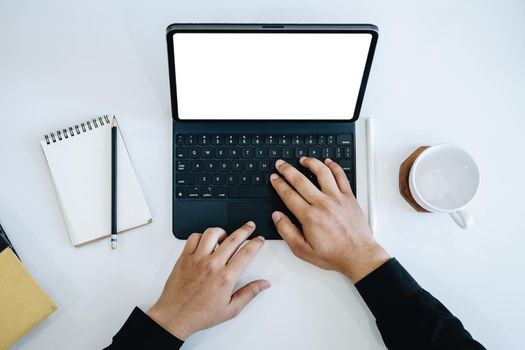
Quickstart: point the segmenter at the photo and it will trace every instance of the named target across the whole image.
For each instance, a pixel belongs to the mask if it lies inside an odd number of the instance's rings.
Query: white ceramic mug
[[[478,189],[480,181],[479,170],[475,161],[467,152],[457,146],[449,144],[440,144],[425,149],[416,159],[411,168],[409,176],[409,185],[411,194],[419,205],[430,212],[447,212],[460,228],[467,229],[473,225],[474,219],[464,208],[474,197]]]

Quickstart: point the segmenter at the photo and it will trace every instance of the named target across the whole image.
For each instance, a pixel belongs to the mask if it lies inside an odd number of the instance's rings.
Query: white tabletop
[[[2,1],[0,11],[0,220],[26,265],[58,306],[58,310],[16,345],[14,349],[96,349],[108,344],[136,304],[146,310],[158,295],[184,243],[171,235],[171,127],[165,29],[172,22],[369,22],[379,26],[380,36],[361,116],[376,117],[376,134],[378,240],[407,268],[420,283],[453,311],[473,335],[489,348],[521,349],[525,286],[523,279],[525,232],[524,178],[525,122],[525,3],[520,0],[488,3],[475,1],[299,1],[153,1],[143,2],[90,0],[84,2],[56,1]],[[259,296],[236,320],[192,336],[183,349],[384,349],[372,316],[350,282],[333,272],[326,272],[296,259],[281,241],[268,242],[242,278],[244,282],[257,277],[269,279],[274,286]],[[44,133],[102,113],[117,114],[155,222],[119,237],[119,250],[111,252],[106,240],[80,248],[72,248],[39,142]],[[446,214],[417,214],[398,194],[398,167],[417,146],[452,142],[466,148],[479,163],[482,184],[476,198],[468,207],[477,220],[470,231],[460,231]],[[366,204],[365,164],[361,120],[358,124],[358,197]]]

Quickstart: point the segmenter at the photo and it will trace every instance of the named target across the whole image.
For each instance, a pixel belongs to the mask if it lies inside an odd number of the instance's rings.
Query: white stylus
[[[367,162],[367,171],[368,193],[368,214],[369,224],[371,229],[374,234],[376,230],[375,196],[375,177],[374,154],[375,153],[374,146],[374,122],[372,118],[367,118],[366,123],[366,140]]]

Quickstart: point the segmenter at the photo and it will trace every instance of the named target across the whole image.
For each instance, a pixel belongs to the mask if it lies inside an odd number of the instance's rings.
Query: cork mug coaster
[[[414,151],[408,158],[404,160],[400,166],[399,177],[399,186],[400,192],[402,196],[416,211],[420,212],[429,213],[429,211],[420,206],[415,200],[410,191],[409,182],[409,176],[411,168],[416,158],[426,149],[431,146],[421,146]]]
[[[417,212],[428,213],[448,213],[453,220],[460,228],[465,229],[472,227],[474,220],[472,215],[464,208],[474,197],[478,189],[480,181],[479,169],[473,157],[460,147],[450,144],[441,144],[432,146],[422,146],[418,148],[400,165],[399,180],[399,189],[402,196]]]

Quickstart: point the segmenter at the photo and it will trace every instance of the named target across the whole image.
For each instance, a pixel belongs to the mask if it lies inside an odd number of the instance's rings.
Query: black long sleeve
[[[458,349],[486,349],[473,338],[458,319],[441,303],[429,293],[422,288],[418,284],[396,259],[392,258],[360,281],[355,286],[375,317],[378,328],[387,347],[392,350],[403,349],[430,349],[434,350],[441,349],[453,350]]]
[[[120,330],[113,338],[113,343],[106,348],[106,350],[131,349],[152,349],[167,349],[174,350],[179,349],[184,342],[174,336],[154,321],[140,309],[136,307]]]

